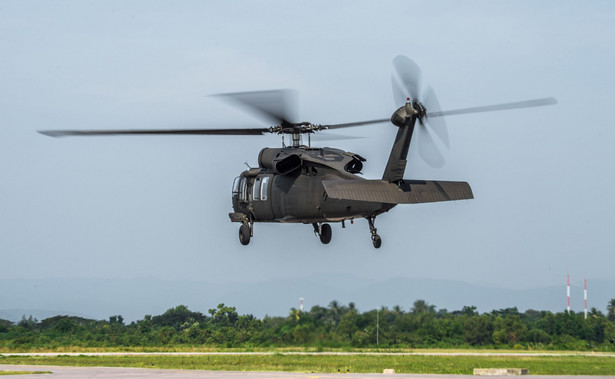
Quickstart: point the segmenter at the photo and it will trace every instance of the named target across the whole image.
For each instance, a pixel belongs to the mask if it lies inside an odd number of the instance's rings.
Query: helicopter
[[[219,94],[218,97],[275,124],[264,128],[95,130],[45,130],[38,133],[53,137],[77,136],[140,135],[255,135],[274,134],[282,135],[282,148],[263,148],[258,155],[258,167],[250,167],[235,178],[232,188],[232,202],[233,212],[229,213],[230,221],[239,224],[239,242],[247,246],[254,235],[254,224],[263,222],[312,224],[314,233],[323,244],[329,244],[332,238],[331,223],[341,223],[343,229],[347,223],[362,218],[367,219],[372,244],[376,248],[381,248],[382,240],[375,226],[376,217],[390,210],[398,204],[413,204],[474,199],[470,183],[458,181],[404,179],[408,155],[413,138],[421,156],[430,166],[440,167],[445,163],[434,138],[439,140],[440,145],[448,146],[448,135],[443,116],[534,107],[557,104],[556,99],[551,97],[518,102],[442,111],[434,91],[430,86],[423,87],[421,70],[410,58],[400,55],[393,59],[393,69],[391,80],[394,99],[398,106],[390,118],[386,118],[338,124],[315,124],[308,122],[294,122],[289,105],[289,91],[277,90]],[[387,122],[398,128],[390,154],[381,179],[366,179],[360,176],[366,159],[358,154],[329,147],[312,147],[310,136],[318,132]],[[302,138],[306,134],[309,144],[303,145]],[[284,141],[286,136],[290,137],[291,144],[287,146]]]

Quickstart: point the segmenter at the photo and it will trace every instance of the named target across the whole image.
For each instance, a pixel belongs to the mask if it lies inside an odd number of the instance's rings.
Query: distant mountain
[[[34,319],[41,321],[41,320],[59,315],[76,316],[85,318],[89,319],[93,319],[94,317],[85,314],[77,313],[69,311],[64,311],[41,309],[2,309],[0,312],[0,319],[8,320],[14,322],[18,322],[23,318],[21,317],[29,318],[30,316]]]
[[[345,305],[352,301],[360,311],[398,305],[409,311],[415,300],[422,299],[439,309],[458,310],[465,306],[476,306],[481,313],[497,309],[516,307],[521,311],[528,309],[545,310],[556,312],[566,310],[566,287],[558,286],[519,290],[473,284],[461,281],[413,278],[397,278],[385,280],[366,279],[348,275],[319,275],[306,277],[275,279],[253,283],[213,283],[201,281],[168,281],[150,278],[128,279],[0,279],[0,318],[15,321],[30,315],[40,320],[52,316],[65,314],[97,319],[106,319],[113,315],[122,315],[127,322],[142,319],[146,314],[157,315],[174,306],[184,304],[194,311],[205,313],[219,303],[235,306],[240,314],[253,314],[258,317],[287,315],[292,307],[299,308],[299,298],[303,297],[306,311],[315,305],[326,306],[334,299]],[[604,312],[608,301],[615,297],[615,280],[590,280],[591,290],[588,295],[588,305]],[[583,288],[572,287],[572,310],[579,312],[583,310]]]

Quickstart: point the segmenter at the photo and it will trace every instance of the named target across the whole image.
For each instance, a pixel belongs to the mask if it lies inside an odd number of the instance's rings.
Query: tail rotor
[[[394,101],[397,106],[402,106],[409,100],[416,111],[418,124],[415,128],[419,154],[423,160],[429,165],[436,168],[443,167],[445,160],[441,149],[448,149],[449,142],[446,124],[443,118],[429,118],[429,112],[440,112],[441,110],[439,102],[431,86],[423,86],[422,74],[418,65],[406,56],[400,55],[393,59],[393,70],[391,79]]]

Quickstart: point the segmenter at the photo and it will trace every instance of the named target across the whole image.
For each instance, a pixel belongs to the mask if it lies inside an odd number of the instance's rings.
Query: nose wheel
[[[239,231],[239,239],[241,244],[245,246],[249,244],[251,237],[252,233],[251,228],[247,223],[244,223],[240,226]]]
[[[377,249],[381,247],[382,243],[382,241],[381,237],[377,234],[377,230],[374,225],[375,220],[375,216],[373,216],[367,218],[371,234],[371,238],[373,246]]]
[[[320,241],[324,244],[329,244],[332,238],[332,229],[330,225],[326,223],[322,224],[313,223],[314,231],[314,233],[320,237]]]

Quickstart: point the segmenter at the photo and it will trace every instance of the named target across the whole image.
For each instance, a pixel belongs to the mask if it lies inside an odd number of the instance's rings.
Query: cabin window
[[[260,200],[260,194],[261,188],[260,190],[261,184],[261,178],[259,177],[255,179],[253,186],[252,197],[254,201]]]
[[[268,182],[269,184],[270,177],[263,177],[262,180],[262,182],[260,190],[260,196],[261,200],[267,200],[268,186]]]

